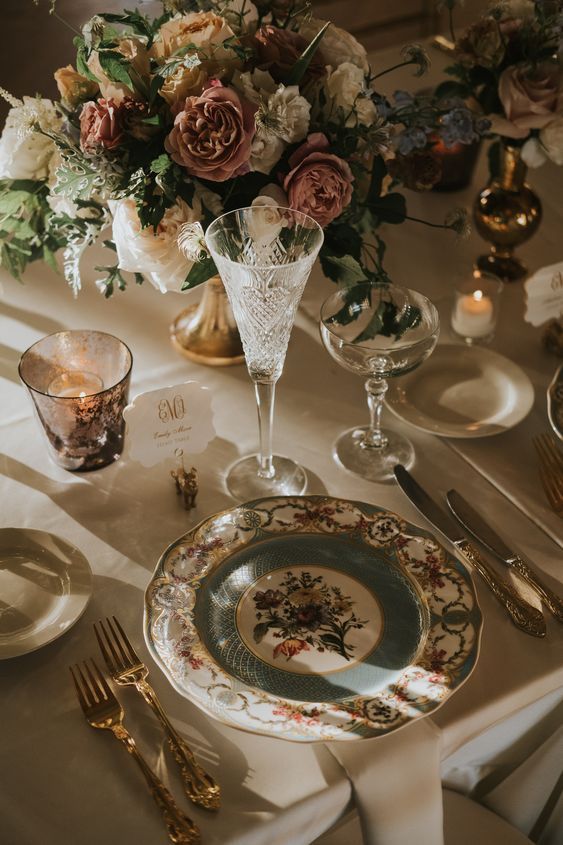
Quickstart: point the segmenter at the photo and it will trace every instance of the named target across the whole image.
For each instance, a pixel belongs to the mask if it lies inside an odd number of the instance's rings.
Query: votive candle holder
[[[451,325],[454,333],[469,345],[490,343],[494,336],[500,308],[500,302],[503,284],[496,276],[475,271],[473,275],[460,282],[456,288],[451,318]]]
[[[38,341],[23,353],[19,366],[20,377],[28,390],[47,440],[50,455],[56,464],[67,470],[82,472],[98,469],[112,463],[120,457],[123,449],[125,424],[123,418],[123,410],[127,404],[133,358],[130,350],[121,340],[105,332],[86,330],[69,330],[52,334]]]

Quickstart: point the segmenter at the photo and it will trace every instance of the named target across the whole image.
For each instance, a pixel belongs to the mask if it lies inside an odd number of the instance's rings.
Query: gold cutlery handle
[[[475,547],[469,541],[464,540],[456,544],[458,547],[488,585],[495,596],[508,612],[514,624],[523,631],[533,636],[542,637],[546,636],[546,624],[542,613],[520,597],[514,589],[496,574],[494,570],[485,562]]]
[[[543,584],[539,578],[535,573],[519,556],[516,556],[509,561],[509,565],[515,569],[519,574],[538,594],[554,616],[559,622],[563,623],[563,600],[549,588]]]
[[[163,709],[154,690],[148,681],[141,679],[135,682],[135,686],[153,710],[161,722],[166,732],[169,745],[180,769],[186,793],[192,802],[209,810],[217,810],[220,805],[220,787],[214,780],[197,762],[193,753],[187,744],[178,734],[170,722]]]
[[[129,753],[134,757],[142,771],[148,784],[155,802],[160,810],[166,827],[169,839],[174,845],[198,845],[201,841],[199,830],[192,820],[179,809],[169,791],[149,766],[140,752],[133,738],[123,725],[115,725],[110,728],[117,739],[123,743]]]

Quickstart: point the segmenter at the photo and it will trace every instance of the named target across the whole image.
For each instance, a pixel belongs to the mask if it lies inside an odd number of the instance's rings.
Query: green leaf
[[[353,284],[359,282],[366,281],[366,275],[359,262],[349,254],[343,257],[331,256],[325,256],[325,261],[330,264],[336,267],[338,273],[337,280],[346,284]]]
[[[127,68],[128,62],[120,53],[112,51],[100,51],[98,54],[101,68],[109,79],[114,82],[123,84],[134,91],[134,84]]]
[[[13,215],[29,200],[29,193],[22,191],[8,191],[0,196],[0,214]]]
[[[288,86],[293,85],[298,85],[302,80],[315,54],[326,31],[331,24],[330,22],[327,22],[304,51],[292,68],[284,83]]]
[[[55,273],[59,274],[59,268],[56,259],[55,255],[51,249],[46,245],[44,243],[42,257],[45,262]]]
[[[194,263],[188,275],[181,288],[182,291],[191,289],[206,281],[217,274],[217,268],[212,258],[207,258],[200,262]]]
[[[254,627],[253,632],[253,638],[255,643],[258,644],[261,642],[271,626],[271,621],[267,621],[259,623]]]
[[[171,167],[173,163],[171,159],[167,153],[163,153],[151,162],[150,167],[151,171],[156,174],[160,174],[167,170]]]
[[[103,246],[115,252],[117,251],[116,244],[111,240],[104,240],[103,242]]]
[[[144,276],[140,273],[135,271],[134,275],[135,283],[138,285],[142,285],[144,282]]]
[[[160,115],[156,114],[142,119],[142,123],[150,125],[160,125],[162,121]]]

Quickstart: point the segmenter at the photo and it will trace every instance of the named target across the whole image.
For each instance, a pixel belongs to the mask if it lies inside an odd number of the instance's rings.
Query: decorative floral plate
[[[296,741],[352,740],[386,734],[438,708],[469,675],[477,659],[482,619],[472,581],[465,568],[428,534],[392,513],[370,505],[322,496],[302,496],[260,499],[210,517],[175,542],[163,553],[146,593],[145,636],[150,649],[176,689],[210,715],[233,727]]]

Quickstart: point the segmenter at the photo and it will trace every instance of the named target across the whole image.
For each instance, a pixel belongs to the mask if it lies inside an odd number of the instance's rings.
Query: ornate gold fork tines
[[[550,435],[543,434],[533,438],[533,442],[540,461],[540,477],[551,508],[560,516],[563,516],[563,457],[554,438]]]
[[[116,683],[120,685],[133,685],[151,707],[161,722],[166,732],[169,745],[181,772],[186,793],[194,803],[207,809],[216,810],[220,805],[220,787],[214,780],[197,762],[191,749],[175,730],[165,713],[154,690],[147,680],[149,670],[137,655],[116,616],[94,624],[94,629],[101,651],[109,672]]]
[[[78,665],[70,669],[80,704],[88,722],[93,728],[110,730],[139,764],[154,799],[162,814],[170,841],[176,845],[198,845],[201,841],[198,828],[177,806],[171,794],[152,770],[139,751],[133,738],[123,725],[124,711],[95,662],[91,660],[91,666],[84,660],[83,669]]]

